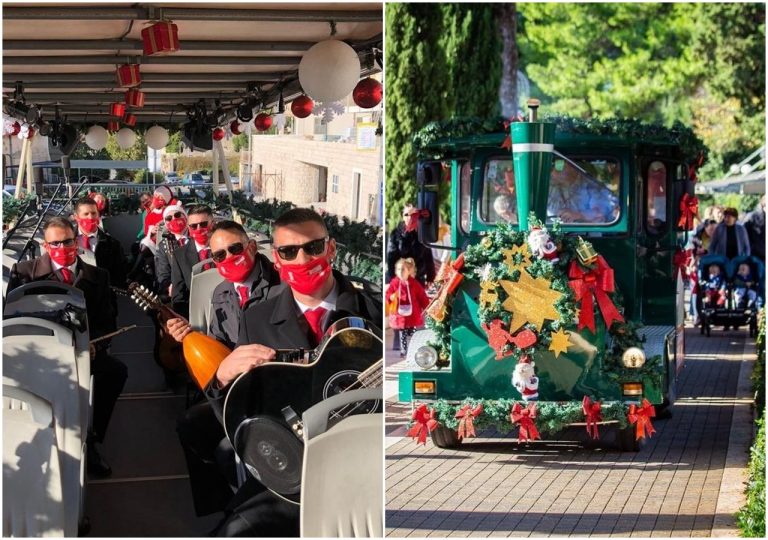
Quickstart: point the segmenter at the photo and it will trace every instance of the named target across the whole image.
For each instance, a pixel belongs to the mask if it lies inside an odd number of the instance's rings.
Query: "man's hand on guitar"
[[[243,345],[238,347],[222,361],[216,373],[216,377],[221,387],[226,386],[241,374],[257,366],[275,359],[277,352],[273,349],[257,344],[252,344],[248,345]]]
[[[172,318],[167,321],[166,327],[168,332],[177,342],[181,342],[192,330],[189,322],[182,318]]]

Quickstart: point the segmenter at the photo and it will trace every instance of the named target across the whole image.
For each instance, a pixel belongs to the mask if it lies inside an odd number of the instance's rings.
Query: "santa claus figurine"
[[[538,392],[539,380],[535,373],[535,364],[528,355],[523,355],[516,366],[512,376],[512,384],[521,394],[522,399],[526,402],[538,400]]]
[[[527,242],[531,250],[531,252],[539,257],[554,263],[559,261],[558,251],[556,246],[552,241],[546,228],[534,227],[531,230],[528,236]]]

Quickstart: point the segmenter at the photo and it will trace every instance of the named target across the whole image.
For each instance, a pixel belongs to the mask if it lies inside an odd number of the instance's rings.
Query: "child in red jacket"
[[[408,342],[417,328],[423,326],[423,312],[429,301],[423,286],[415,279],[416,273],[416,265],[413,258],[398,259],[395,268],[395,276],[390,282],[386,294],[387,302],[393,302],[396,306],[390,316],[390,326],[394,329],[400,329],[400,357],[404,359],[407,349]]]

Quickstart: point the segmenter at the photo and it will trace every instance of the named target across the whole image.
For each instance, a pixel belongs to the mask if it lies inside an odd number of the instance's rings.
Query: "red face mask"
[[[62,246],[57,248],[51,247],[48,248],[48,253],[53,261],[62,266],[71,266],[76,261],[78,248],[75,244],[74,246],[66,247]]]
[[[414,211],[410,216],[410,217],[404,220],[405,226],[405,232],[411,232],[416,230],[418,225],[418,218],[419,214],[418,211]]]
[[[316,292],[321,288],[332,271],[327,257],[314,259],[304,264],[281,265],[279,271],[281,280],[287,283],[294,290],[302,294],[312,294]]]
[[[236,255],[228,257],[220,263],[215,263],[217,270],[224,279],[231,282],[242,283],[250,274],[255,264],[255,260],[246,252]]]
[[[175,218],[170,221],[167,225],[168,230],[174,234],[181,234],[186,227],[187,222],[186,218]]]
[[[101,215],[104,211],[106,207],[106,201],[105,201],[101,199],[97,199],[96,202],[97,210]]]
[[[76,220],[80,229],[87,234],[93,234],[98,229],[99,219],[95,218],[77,218]]]
[[[156,196],[152,198],[152,207],[156,209],[160,209],[164,207],[166,203],[163,197],[159,196]]]
[[[197,244],[203,245],[207,245],[209,234],[209,230],[206,226],[206,228],[202,228],[192,229],[189,230],[189,235],[194,239]]]

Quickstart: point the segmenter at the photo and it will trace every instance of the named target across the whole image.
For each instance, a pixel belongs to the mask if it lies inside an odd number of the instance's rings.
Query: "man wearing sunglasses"
[[[265,301],[249,304],[243,312],[237,348],[224,359],[206,392],[214,407],[220,409],[231,382],[242,373],[276,358],[276,349],[316,348],[327,326],[342,317],[359,316],[381,326],[382,314],[382,300],[355,288],[347,278],[330,267],[336,255],[336,242],[328,237],[328,231],[322,217],[310,209],[296,208],[286,212],[275,221],[273,231],[273,261],[282,281],[287,285]],[[249,477],[231,502],[218,534],[224,536],[299,536],[299,508],[279,498],[260,484],[255,478]]]
[[[111,285],[118,287],[125,287],[127,262],[120,242],[99,227],[100,219],[96,202],[92,198],[85,197],[80,199],[75,203],[73,217],[78,227],[77,243],[79,248],[93,252],[96,260],[96,265],[109,273]]]
[[[169,228],[174,234],[182,225],[175,225],[175,221],[183,219],[190,239],[174,252],[171,262],[172,303],[175,311],[186,317],[189,311],[189,298],[191,286],[192,267],[199,262],[210,259],[211,251],[208,245],[209,230],[212,225],[213,219],[211,208],[205,205],[197,205],[190,209],[185,218],[180,217],[180,212],[167,212],[166,219],[171,217]],[[214,265],[210,263],[210,269]]]
[[[156,239],[157,247],[155,258],[156,281],[161,294],[171,295],[170,288],[172,282],[171,267],[173,255],[178,248],[183,248],[189,241],[187,234],[187,214],[181,204],[166,206],[162,213],[162,225],[158,230]]]
[[[52,217],[43,226],[45,253],[33,260],[19,262],[12,267],[8,285],[8,292],[26,283],[47,280],[59,281],[73,286],[82,291],[85,297],[90,339],[94,339],[116,330],[116,299],[109,282],[109,275],[106,271],[86,263],[77,257],[78,249],[76,233],[71,223],[63,217]],[[94,378],[93,415],[92,432],[88,434],[87,462],[89,473],[102,477],[111,475],[111,469],[100,453],[97,444],[102,444],[113,409],[127,379],[127,366],[107,353],[108,340],[97,345],[91,364],[91,371]]]

